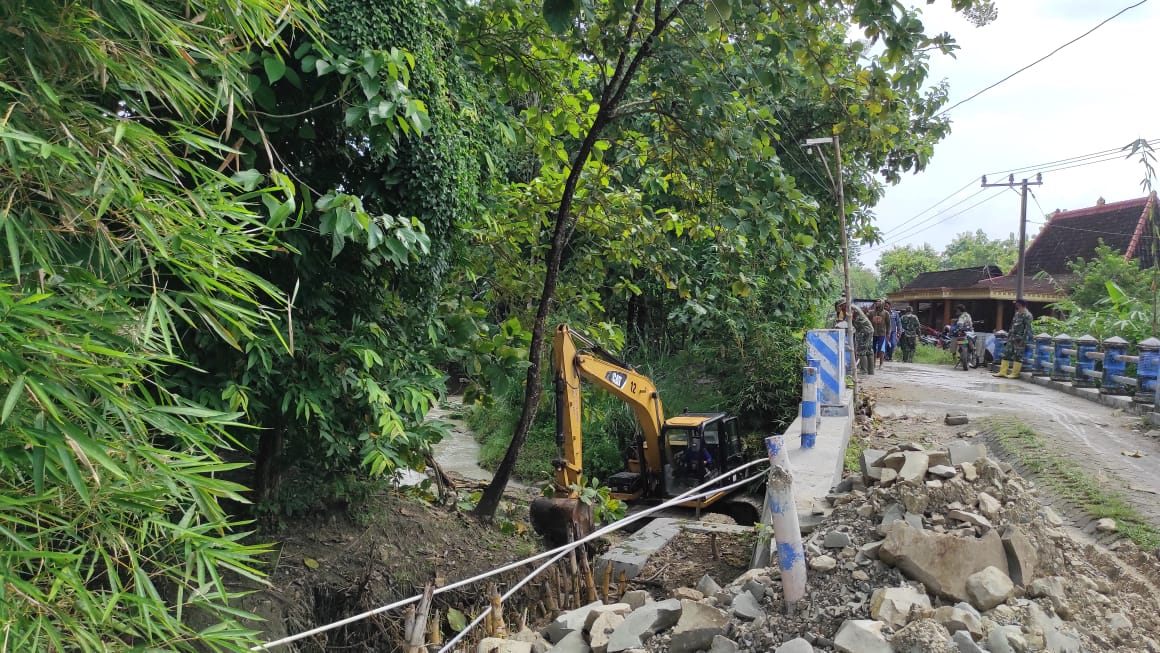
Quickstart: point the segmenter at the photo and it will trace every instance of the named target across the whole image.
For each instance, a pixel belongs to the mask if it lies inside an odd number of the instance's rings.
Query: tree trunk
[[[563,251],[566,245],[572,221],[571,211],[576,189],[586,161],[592,152],[602,130],[612,119],[642,61],[647,57],[656,38],[676,16],[678,11],[689,0],[681,0],[670,14],[660,18],[660,0],[654,0],[657,19],[652,29],[629,60],[629,49],[636,35],[637,25],[645,0],[638,1],[624,41],[625,46],[615,70],[601,96],[599,111],[572,161],[571,166],[556,213],[552,239],[546,262],[544,281],[532,330],[523,406],[510,444],[490,484],[485,488],[474,513],[478,518],[489,519],[494,516],[537,411],[542,389],[540,380],[546,324],[557,285]]]

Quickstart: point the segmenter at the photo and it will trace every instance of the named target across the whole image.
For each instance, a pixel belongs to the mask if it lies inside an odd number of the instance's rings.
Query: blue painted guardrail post
[[[1095,387],[1096,383],[1093,379],[1095,371],[1095,359],[1088,354],[1097,354],[1098,342],[1093,336],[1086,334],[1075,340],[1076,359],[1074,367],[1075,377],[1073,381],[1073,387]]]
[[[770,461],[770,467],[766,492],[766,505],[772,518],[778,565],[781,575],[784,605],[788,614],[804,596],[806,581],[806,564],[793,488],[793,478],[784,436],[774,435],[766,438],[765,443]]]
[[[1064,333],[1056,336],[1052,339],[1055,349],[1053,357],[1053,369],[1051,377],[1053,381],[1064,381],[1068,382],[1072,381],[1073,377],[1072,357],[1074,353],[1072,338],[1068,334]]]
[[[1137,344],[1138,350],[1137,374],[1138,384],[1133,400],[1139,403],[1154,403],[1157,387],[1157,382],[1160,377],[1160,341],[1153,336]]]
[[[814,447],[816,443],[819,415],[817,380],[818,372],[816,367],[804,367],[803,372],[801,411],[801,446],[808,449]]]
[[[1032,372],[1032,376],[1049,376],[1053,373],[1052,358],[1054,351],[1052,344],[1052,336],[1043,332],[1035,337],[1035,364]]]
[[[1130,394],[1130,384],[1124,381],[1132,381],[1125,377],[1127,364],[1131,357],[1127,357],[1128,342],[1117,335],[1104,340],[1102,344],[1104,352],[1103,365],[1103,373],[1100,392],[1104,394],[1112,394],[1121,395]]]
[[[1001,329],[994,332],[995,344],[995,353],[992,360],[991,371],[996,372],[1000,369],[1001,361],[1003,356],[1008,335],[1007,331]]]
[[[1025,371],[1033,372],[1035,368],[1036,358],[1036,342],[1034,338],[1032,340],[1024,343],[1024,350],[1022,354],[1022,362],[1024,363]]]

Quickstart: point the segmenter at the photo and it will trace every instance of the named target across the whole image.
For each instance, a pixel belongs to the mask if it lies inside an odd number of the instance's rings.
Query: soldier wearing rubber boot
[[[1015,301],[1016,311],[1012,319],[1012,323],[1004,349],[1000,369],[992,376],[1014,379],[1020,378],[1023,365],[1023,358],[1026,344],[1033,340],[1032,316],[1028,308],[1026,300],[1020,298]]]

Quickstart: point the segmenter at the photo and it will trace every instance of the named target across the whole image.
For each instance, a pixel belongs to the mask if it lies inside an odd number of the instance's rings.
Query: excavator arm
[[[646,476],[659,473],[661,468],[660,433],[664,418],[663,408],[659,394],[651,379],[638,373],[584,337],[562,324],[556,327],[553,344],[553,361],[556,407],[556,440],[559,458],[554,462],[556,469],[556,482],[563,490],[578,482],[583,470],[583,443],[581,425],[581,378],[586,379],[623,401],[631,407],[644,435],[642,471]],[[587,347],[582,353],[577,347],[576,340]]]
[[[592,507],[580,501],[572,486],[578,484],[583,471],[583,446],[581,402],[581,379],[586,379],[625,401],[632,408],[644,435],[644,461],[638,461],[639,471],[645,477],[657,475],[661,467],[659,431],[664,418],[660,397],[652,381],[636,372],[583,336],[574,332],[566,325],[557,325],[553,342],[553,362],[556,408],[556,431],[557,459],[553,461],[556,471],[557,498],[538,498],[529,505],[532,528],[553,543],[558,544],[589,534],[594,528]],[[585,346],[583,353],[577,346],[577,340]]]

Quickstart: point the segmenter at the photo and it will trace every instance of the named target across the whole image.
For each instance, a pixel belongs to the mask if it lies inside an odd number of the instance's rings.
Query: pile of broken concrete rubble
[[[992,652],[1160,651],[1151,635],[1160,632],[1160,605],[1150,582],[1103,550],[1077,541],[1063,531],[1061,518],[1038,500],[1035,488],[1006,465],[987,458],[984,447],[960,441],[939,452],[908,445],[861,454],[861,473],[846,477],[819,520],[802,519],[812,529],[803,535],[810,569],[806,598],[788,612],[783,604],[777,568],[751,570],[723,587],[706,575],[694,588],[677,588],[657,600],[644,590],[629,591],[614,604],[595,603],[560,615],[541,632],[525,630],[510,639],[484,639],[477,653],[609,653],[652,651],[729,653],[742,651],[879,653]]]

